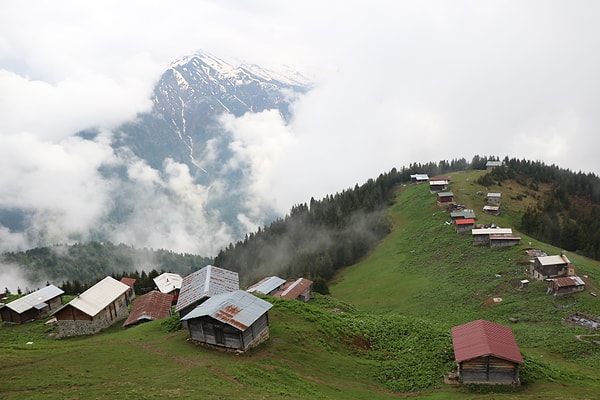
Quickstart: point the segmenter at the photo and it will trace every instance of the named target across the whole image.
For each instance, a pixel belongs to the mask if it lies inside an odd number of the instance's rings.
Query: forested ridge
[[[522,216],[520,230],[537,239],[573,252],[577,252],[588,257],[600,260],[600,178],[592,173],[575,172],[552,165],[547,165],[542,162],[505,158],[504,162],[505,168],[497,168],[480,178],[478,183],[488,186],[508,180],[513,180],[529,190],[539,191],[542,184],[550,188],[544,193],[540,193],[540,198],[535,207],[529,207]]]
[[[136,290],[143,292],[153,287],[152,278],[164,271],[179,273],[184,276],[210,263],[240,273],[240,286],[245,287],[268,275],[277,275],[286,279],[301,276],[315,280],[315,291],[328,293],[327,282],[338,269],[355,263],[389,232],[392,226],[387,211],[398,187],[410,181],[410,174],[425,173],[431,177],[457,171],[472,169],[485,169],[486,162],[498,157],[475,156],[470,162],[460,159],[411,165],[380,174],[377,178],[324,198],[294,205],[285,217],[279,218],[221,250],[214,258],[188,254],[179,254],[166,250],[135,249],[127,245],[95,242],[37,248],[21,252],[9,252],[1,256],[1,263],[23,267],[31,281],[51,280],[68,293],[78,293],[105,276],[111,275],[117,278],[128,276],[137,278]],[[576,173],[540,162],[504,158],[504,168],[496,168],[480,178],[478,183],[489,187],[512,179],[529,191],[538,191],[541,184],[551,188],[548,193],[544,193],[537,205],[526,210],[522,217],[520,229],[526,234],[570,251],[575,251],[600,260],[600,179],[594,174]]]

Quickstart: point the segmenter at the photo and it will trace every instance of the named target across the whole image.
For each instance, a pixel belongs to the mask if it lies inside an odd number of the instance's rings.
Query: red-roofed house
[[[456,233],[470,232],[474,227],[475,221],[473,218],[465,218],[461,219],[454,220]]]
[[[304,278],[298,278],[298,279],[291,281],[286,282],[281,289],[274,294],[275,297],[280,297],[290,299],[296,299],[301,301],[308,302],[310,299],[312,291],[312,281]]]
[[[119,282],[126,284],[130,289],[128,293],[128,298],[131,302],[135,297],[135,289],[134,287],[136,280],[135,278],[126,277],[122,277]]]
[[[158,290],[154,290],[137,298],[133,303],[133,305],[128,317],[123,326],[126,327],[132,326],[140,323],[169,317],[171,314],[172,294],[162,293]]]
[[[458,375],[460,383],[519,384],[519,366],[524,362],[511,329],[505,326],[484,320],[477,320],[461,325],[452,328],[452,336],[455,358],[458,365]]]

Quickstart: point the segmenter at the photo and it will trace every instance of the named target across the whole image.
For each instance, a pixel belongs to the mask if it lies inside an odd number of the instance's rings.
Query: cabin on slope
[[[412,174],[411,173],[410,178],[411,183],[420,183],[429,181],[429,176],[426,174]]]
[[[507,384],[518,385],[520,381],[519,373],[520,365],[524,362],[511,329],[505,326],[484,320],[477,320],[461,325],[452,328],[452,339],[455,358],[458,368],[458,374],[459,382],[464,383],[487,384]]]
[[[187,276],[183,279],[181,288],[177,302],[175,311],[179,313],[182,318],[197,306],[213,296],[220,294],[239,290],[239,277],[237,272],[231,271],[211,265],[208,265],[203,268]]]
[[[567,276],[550,279],[548,283],[548,288],[547,293],[556,296],[560,296],[582,291],[585,289],[585,283],[582,278],[576,275]]]
[[[59,337],[93,334],[123,318],[128,314],[128,306],[131,301],[130,294],[131,287],[109,276],[97,283],[52,314],[56,317],[59,330]]]
[[[268,311],[272,308],[272,304],[253,295],[243,290],[223,293],[211,297],[181,318],[188,330],[190,339],[205,345],[227,350],[244,352],[269,338],[269,326]]]
[[[282,288],[286,281],[283,279],[276,276],[271,276],[265,278],[258,282],[250,286],[246,291],[249,293],[257,293],[265,295],[273,295]]]
[[[439,206],[444,205],[448,205],[452,203],[454,203],[454,196],[453,192],[449,191],[443,191],[445,192],[441,192],[437,193],[437,203]]]
[[[128,317],[122,326],[127,327],[150,321],[167,318],[171,315],[171,309],[173,294],[162,293],[156,289],[137,298],[133,303],[133,305]]]
[[[471,218],[461,218],[463,219],[458,219],[454,221],[456,233],[460,233],[469,232],[474,228],[475,220]]]
[[[561,255],[541,256],[535,257],[530,264],[530,276],[538,280],[542,280],[560,277],[560,276],[573,275],[574,273],[574,268],[566,255],[562,254]]]
[[[289,299],[293,299],[298,300],[303,302],[307,302],[310,300],[312,293],[312,287],[313,283],[311,280],[304,278],[298,278],[298,279],[286,282],[281,288],[281,289],[274,294],[275,297],[279,297]]]
[[[0,308],[0,314],[2,321],[20,324],[45,317],[55,310],[62,306],[62,298],[63,290],[53,285],[48,285],[41,289],[14,300]]]
[[[512,228],[479,228],[477,229],[472,229],[473,245],[490,245],[490,237],[492,236],[497,237],[501,235],[506,236],[513,236]]]

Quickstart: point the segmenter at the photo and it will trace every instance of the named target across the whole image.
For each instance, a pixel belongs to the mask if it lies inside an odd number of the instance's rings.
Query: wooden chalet
[[[281,288],[281,289],[274,294],[275,297],[279,297],[283,298],[301,300],[299,301],[307,302],[310,300],[312,292],[312,286],[313,282],[305,278],[298,278],[298,279],[286,282]]]
[[[196,307],[182,318],[189,332],[189,338],[203,344],[229,350],[245,351],[268,339],[269,335],[269,328],[268,311],[273,305],[243,290],[238,290],[231,292],[221,293],[210,298]]]
[[[179,274],[166,272],[158,276],[153,279],[157,289],[162,293],[167,294],[171,294],[172,298],[173,304],[176,304],[182,284],[183,278]]]
[[[521,237],[518,235],[497,235],[493,234],[489,236],[489,244],[491,248],[501,248],[512,247],[521,244]]]
[[[483,212],[487,214],[494,215],[500,215],[500,206],[486,205],[483,208]]]
[[[458,211],[451,211],[450,216],[452,221],[455,221],[459,219],[468,219],[470,218],[475,220],[476,219],[476,215],[473,209],[464,209],[464,210]]]
[[[231,271],[211,265],[208,265],[203,268],[187,276],[183,279],[181,288],[177,302],[175,311],[182,317],[209,298],[215,295],[239,290],[239,278],[237,272]]]
[[[489,192],[486,197],[485,199],[486,203],[495,205],[499,205],[501,202],[502,194],[498,192]]]
[[[429,185],[431,193],[435,193],[445,191],[447,190],[449,182],[446,180],[429,180]]]
[[[532,278],[539,280],[549,279],[567,275],[569,271],[569,266],[573,268],[568,258],[563,254],[560,255],[544,256],[535,257],[530,264],[530,274]]]
[[[570,276],[560,277],[549,280],[548,285],[548,293],[557,296],[569,294],[582,291],[585,289],[585,283],[580,276],[572,275],[574,276]]]
[[[53,285],[48,285],[41,289],[14,300],[0,308],[0,314],[2,321],[21,324],[27,322],[45,317],[55,310],[62,306],[62,298],[63,290]]]
[[[512,228],[481,228],[477,229],[471,229],[473,240],[473,245],[490,245],[490,235],[498,236],[503,235],[512,235]]]
[[[168,293],[163,293],[157,290],[154,290],[139,297],[134,301],[128,317],[122,326],[129,327],[141,323],[166,318],[171,315],[171,308],[173,295]]]
[[[445,191],[443,192],[438,192],[437,195],[437,204],[440,205],[447,205],[451,203],[454,203],[454,196],[453,192],[449,191]]]
[[[475,220],[471,218],[464,218],[462,219],[458,219],[454,221],[456,233],[460,233],[469,232],[474,228]]]
[[[495,168],[503,166],[503,161],[500,161],[490,160],[486,162],[486,170],[491,170]]]
[[[281,289],[286,282],[285,280],[276,276],[271,276],[265,278],[258,282],[250,286],[246,291],[249,293],[257,293],[267,295],[272,295]]]
[[[426,174],[411,174],[410,177],[410,181],[413,183],[420,183],[429,181],[429,176]]]
[[[458,378],[460,383],[494,384],[520,384],[519,371],[520,365],[524,362],[511,329],[505,326],[484,320],[477,320],[461,325],[452,328],[452,339],[455,358],[458,368]]]
[[[60,337],[93,334],[111,325],[115,322],[124,318],[128,313],[128,306],[131,302],[129,286],[109,276],[105,278],[76,297],[71,301],[53,313],[57,320]]]

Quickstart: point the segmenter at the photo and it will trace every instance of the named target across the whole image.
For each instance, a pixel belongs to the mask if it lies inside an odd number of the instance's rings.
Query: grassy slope
[[[564,316],[575,311],[597,316],[600,304],[600,299],[589,295],[589,291],[575,295],[577,306],[566,310],[554,307],[551,296],[545,294],[546,284],[532,281],[528,290],[519,290],[513,282],[525,278],[526,256],[523,250],[531,245],[557,255],[560,250],[522,235],[522,245],[511,249],[491,249],[472,246],[470,234],[457,235],[452,227],[445,224],[450,217],[436,205],[434,195],[430,194],[426,185],[404,187],[400,190],[396,204],[392,209],[395,229],[367,259],[340,272],[331,288],[332,296],[355,305],[358,309],[379,314],[397,313],[435,320],[451,326],[481,318],[509,325],[508,317],[518,318],[520,322],[511,326],[527,362],[523,372],[527,378],[527,364],[533,369],[538,369],[540,361],[548,372],[557,366],[556,375],[562,375],[560,381],[554,376],[542,377],[518,392],[520,398],[595,398],[600,391],[600,347],[576,341],[575,335],[593,333],[582,328],[562,326],[561,321]],[[488,188],[479,187],[474,182],[481,172],[466,172],[453,175],[451,189],[459,201],[476,210],[479,223],[495,223],[502,227],[514,227],[518,222],[520,213],[535,194],[530,194],[522,200],[516,200],[516,195],[524,190],[516,185],[506,184],[502,187]],[[503,195],[502,216],[482,215],[483,197],[475,193],[479,191],[501,191]],[[600,276],[600,263],[569,253],[579,273],[589,275],[593,284],[599,286],[595,278]],[[439,389],[435,394],[452,396],[452,389]],[[495,297],[503,298],[499,304],[490,300]],[[536,371],[530,370],[533,379]]]
[[[482,388],[448,387],[441,384],[441,375],[453,366],[449,330],[454,325],[480,317],[506,324],[507,317],[517,317],[521,322],[512,326],[526,361],[522,376],[526,384],[522,388],[494,393],[493,398],[595,398],[600,389],[600,347],[576,341],[574,335],[591,333],[582,328],[566,327],[560,324],[562,316],[573,311],[555,308],[542,283],[534,282],[527,291],[517,290],[510,282],[523,277],[523,246],[508,250],[494,250],[472,247],[469,235],[457,235],[445,222],[449,217],[438,207],[425,185],[403,187],[391,212],[396,228],[363,262],[341,271],[331,286],[333,297],[318,297],[309,304],[278,300],[270,313],[271,340],[243,356],[217,352],[186,342],[186,332],[169,333],[160,322],[152,322],[125,330],[117,325],[95,336],[60,340],[50,339],[47,334],[53,330],[40,323],[0,326],[0,398],[16,399],[43,398],[54,399],[101,398],[192,398],[380,399],[410,396],[435,399],[488,398],[489,394]],[[480,211],[483,199],[474,193],[484,189],[472,184],[480,172],[454,174],[452,188],[461,202]],[[520,201],[512,200],[509,186],[488,190],[504,192],[503,215],[498,217],[481,217],[480,221],[496,223],[501,226],[514,226],[525,202],[533,200],[531,195]],[[598,299],[585,292],[577,295],[576,311],[598,315]],[[570,254],[580,273],[600,276],[598,263]],[[502,297],[502,303],[490,304],[491,297]],[[558,250],[541,244],[543,249],[555,254]]]

